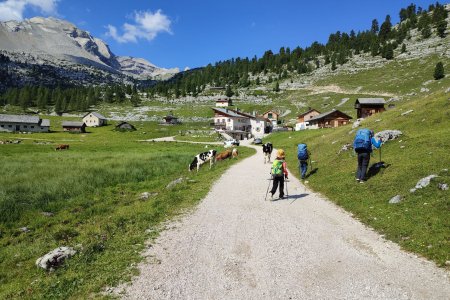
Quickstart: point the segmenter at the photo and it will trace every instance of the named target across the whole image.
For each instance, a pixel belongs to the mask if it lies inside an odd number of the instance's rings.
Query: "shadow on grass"
[[[384,170],[390,166],[390,164],[385,164],[385,162],[381,161],[376,163],[375,163],[370,166],[367,173],[367,179],[368,179],[375,176],[381,172],[382,175],[384,171]]]
[[[315,174],[318,170],[318,168],[315,168],[311,170],[305,177],[306,178],[310,177],[310,176]]]

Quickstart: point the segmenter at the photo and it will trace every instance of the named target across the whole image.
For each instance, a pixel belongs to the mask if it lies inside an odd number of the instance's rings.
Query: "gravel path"
[[[258,147],[258,154],[246,159],[232,167],[221,177],[195,211],[174,222],[144,254],[148,258],[146,263],[140,265],[141,274],[130,284],[117,289],[125,299],[450,299],[450,282],[448,272],[438,268],[432,263],[400,250],[398,245],[385,240],[378,234],[367,228],[340,208],[305,188],[298,180],[291,176],[289,184],[289,199],[271,202],[264,199],[268,183],[269,164],[263,164],[262,150]]]

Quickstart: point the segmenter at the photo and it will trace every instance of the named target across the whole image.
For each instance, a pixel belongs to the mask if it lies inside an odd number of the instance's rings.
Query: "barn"
[[[382,98],[357,98],[355,104],[355,108],[357,111],[357,118],[365,118],[377,113],[386,111],[384,106],[387,102]]]
[[[65,132],[81,133],[85,133],[86,124],[84,122],[68,121],[63,121],[62,124],[62,126]]]
[[[135,131],[136,129],[133,125],[127,122],[120,122],[120,123],[116,125],[115,129],[119,131]]]
[[[42,119],[38,116],[22,115],[10,115],[0,114],[0,132],[49,132],[50,125],[50,121],[47,119]]]
[[[309,109],[308,111],[297,116],[297,122],[295,126],[295,130],[297,131],[307,129],[309,125],[309,120],[321,114],[320,113],[318,110],[314,109]]]
[[[325,128],[330,128],[337,127],[348,124],[350,119],[353,119],[350,116],[338,110],[333,110],[316,116],[308,120],[310,129]]]

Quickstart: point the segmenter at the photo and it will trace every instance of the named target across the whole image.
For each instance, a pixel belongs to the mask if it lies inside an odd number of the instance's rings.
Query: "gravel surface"
[[[394,243],[385,240],[378,234],[351,217],[351,215],[319,195],[308,190],[292,175],[288,184],[289,198],[272,202],[264,200],[268,184],[270,165],[263,163],[262,151],[258,147],[258,154],[244,160],[227,170],[213,187],[206,197],[193,212],[172,223],[144,254],[148,261],[139,266],[141,274],[133,279],[132,283],[116,288],[115,292],[126,299],[449,299],[450,293],[449,272],[436,267],[433,263],[403,251]]]

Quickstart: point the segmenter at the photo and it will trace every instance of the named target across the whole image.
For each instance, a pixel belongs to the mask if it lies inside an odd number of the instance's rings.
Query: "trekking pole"
[[[286,179],[285,178],[286,192],[287,198],[289,198],[288,187],[288,183],[287,185],[288,180]]]
[[[311,174],[312,170],[313,170],[311,157],[309,157],[310,163],[310,169],[309,174]]]
[[[381,164],[381,147],[380,145],[379,152],[379,161]]]
[[[264,199],[265,202],[267,200],[267,196],[269,191],[270,185],[270,183],[273,179],[273,177],[272,174],[270,179],[268,179],[269,183],[267,189],[265,197],[265,201]]]

